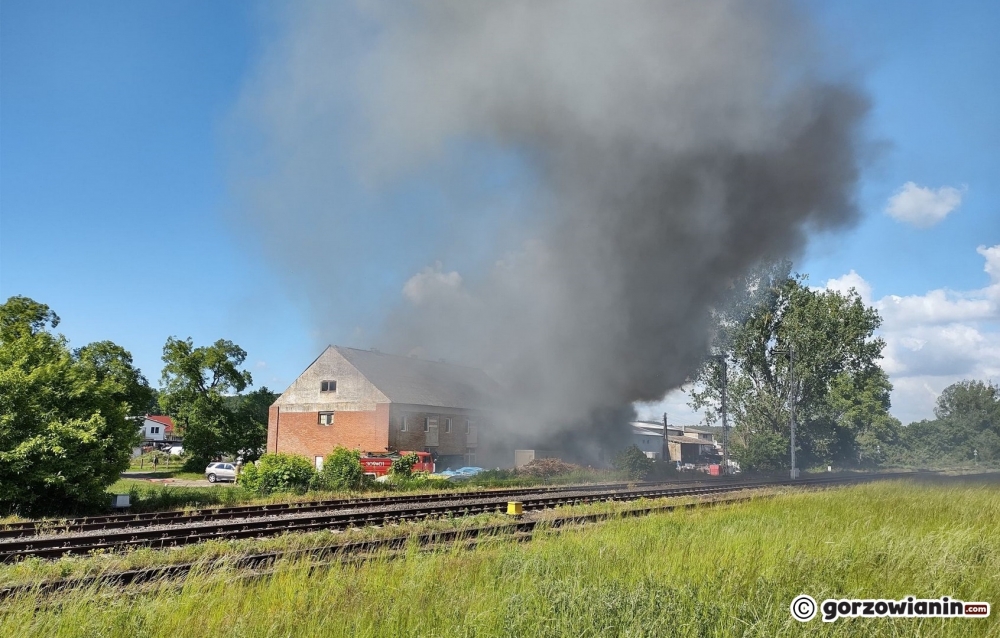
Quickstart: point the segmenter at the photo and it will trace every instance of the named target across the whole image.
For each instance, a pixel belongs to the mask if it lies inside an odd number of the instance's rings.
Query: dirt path
[[[221,482],[213,484],[206,480],[178,479],[170,477],[167,473],[161,472],[152,472],[130,471],[121,474],[121,478],[137,480],[144,480],[156,484],[184,487],[232,486],[234,483]]]

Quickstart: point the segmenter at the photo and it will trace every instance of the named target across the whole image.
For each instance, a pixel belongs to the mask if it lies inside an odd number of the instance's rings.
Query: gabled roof
[[[162,415],[145,415],[145,420],[153,421],[161,424],[165,426],[164,432],[172,432],[174,429],[174,424],[171,417]]]
[[[466,409],[486,409],[498,407],[501,395],[501,387],[482,370],[454,364],[393,355],[375,351],[331,346],[394,403],[447,407]]]

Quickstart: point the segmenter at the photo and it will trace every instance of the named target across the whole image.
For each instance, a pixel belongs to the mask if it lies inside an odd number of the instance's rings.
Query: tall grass
[[[825,625],[817,618],[804,625],[792,619],[787,606],[796,595],[807,592],[818,600],[828,597],[950,596],[1000,604],[1000,486],[980,483],[938,484],[897,481],[817,492],[799,493],[738,505],[621,520],[520,544],[502,541],[471,551],[412,552],[404,559],[316,568],[300,563],[282,565],[273,575],[245,582],[225,571],[191,577],[180,588],[165,584],[135,595],[98,590],[70,593],[50,602],[28,595],[0,607],[0,626],[4,635],[86,636],[698,636],[856,635],[877,636],[999,635],[997,619],[851,619]]]

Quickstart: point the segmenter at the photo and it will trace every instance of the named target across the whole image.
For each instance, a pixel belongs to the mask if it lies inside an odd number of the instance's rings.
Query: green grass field
[[[968,480],[959,483],[895,481],[815,492],[792,493],[746,503],[617,521],[540,537],[526,544],[501,541],[473,550],[412,551],[403,559],[309,569],[305,564],[285,564],[267,577],[244,581],[234,572],[215,572],[188,578],[182,586],[167,584],[125,593],[110,589],[72,592],[44,601],[29,595],[0,604],[0,633],[12,636],[610,636],[768,636],[809,634],[851,636],[999,636],[997,611],[991,619],[849,619],[826,625],[817,618],[803,625],[792,619],[787,606],[796,595],[806,592],[818,600],[828,597],[954,597],[1000,604],[1000,485]]]

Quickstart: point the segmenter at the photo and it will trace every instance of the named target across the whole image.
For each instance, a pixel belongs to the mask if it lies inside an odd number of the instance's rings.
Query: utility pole
[[[789,345],[789,383],[790,387],[789,394],[790,423],[791,455],[791,479],[798,479],[798,472],[796,467],[795,452],[795,417],[796,383],[794,373],[794,346]]]
[[[729,464],[729,429],[727,415],[727,398],[728,368],[725,354],[721,354],[712,356],[719,362],[720,367],[721,381],[721,416],[723,432],[722,442],[723,452],[723,467],[722,472],[727,475],[730,473]]]
[[[668,439],[668,433],[667,429],[668,423],[668,417],[666,411],[663,415],[663,424],[664,428],[663,433],[663,454],[662,454],[664,462],[665,463],[671,460],[670,457]]]
[[[798,471],[796,467],[795,452],[795,408],[797,389],[794,373],[794,347],[790,344],[787,349],[775,349],[774,353],[789,354],[789,364],[788,381],[789,387],[788,394],[790,437],[790,445],[791,467],[790,477],[793,479],[798,479]]]

